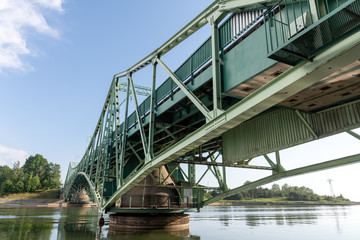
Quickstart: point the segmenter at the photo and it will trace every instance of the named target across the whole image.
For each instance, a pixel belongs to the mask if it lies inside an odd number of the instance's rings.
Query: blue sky
[[[175,1],[156,0],[152,1],[138,0],[131,1],[39,0],[0,0],[0,165],[6,164],[12,166],[13,162],[19,160],[23,163],[28,156],[40,153],[50,161],[61,165],[62,177],[64,180],[69,162],[79,160],[84,153],[88,139],[93,132],[105,99],[113,75],[126,69],[157,48],[210,4],[211,0],[193,1],[189,0]],[[350,154],[359,153],[360,141],[344,135],[310,145],[284,151],[284,165],[289,168],[297,167],[298,163],[307,164],[323,159],[328,160]],[[360,164],[289,179],[282,182],[313,187],[318,193],[329,194],[327,179],[332,178],[335,193],[360,201],[360,191],[354,183],[359,181]],[[163,58],[164,62],[174,69],[209,36],[210,28],[206,27]],[[228,179],[230,187],[235,186],[235,182],[240,183],[265,174],[261,172],[255,172],[228,170]],[[134,76],[135,84],[150,86],[150,75],[140,73]],[[166,78],[160,70],[158,84]],[[212,183],[214,179],[208,178],[203,181]]]

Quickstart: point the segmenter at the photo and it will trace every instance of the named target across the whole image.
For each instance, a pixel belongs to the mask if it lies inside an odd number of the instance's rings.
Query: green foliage
[[[333,202],[350,202],[350,200],[346,198],[343,197],[341,193],[340,195],[336,197],[330,196],[323,196],[322,199],[326,201]]]
[[[12,181],[8,179],[8,180],[5,181],[3,185],[3,190],[5,193],[8,192],[12,192],[13,190],[13,185]]]
[[[14,190],[15,193],[20,193],[24,191],[24,183],[22,181],[18,181],[15,185],[13,190]]]
[[[320,200],[320,196],[316,194],[313,193],[313,190],[310,189],[305,187],[290,187],[287,194],[287,200],[294,201],[318,201]]]
[[[33,177],[32,178],[30,181],[31,190],[29,190],[33,192],[35,191],[39,189],[40,189],[41,186],[39,177],[37,175]]]
[[[314,193],[312,189],[303,186],[298,188],[297,186],[293,187],[285,184],[281,187],[277,184],[273,184],[271,189],[265,188],[260,187],[248,190],[225,198],[225,200],[250,200],[258,198],[276,198],[283,197],[287,199],[285,200],[292,201],[318,201],[323,200],[331,202],[350,202],[350,200],[345,198],[341,195],[337,197],[323,196],[322,197]],[[215,190],[209,193],[208,192],[209,196],[215,196],[220,193]],[[250,181],[245,181],[244,185],[251,183]]]
[[[12,169],[8,166],[0,166],[0,196],[5,194],[14,193],[29,192],[33,192],[40,189],[57,189],[61,187],[60,176],[60,164],[49,163],[41,154],[36,154],[35,156],[31,156],[26,159],[24,166],[20,167],[20,162],[18,161],[14,164]]]

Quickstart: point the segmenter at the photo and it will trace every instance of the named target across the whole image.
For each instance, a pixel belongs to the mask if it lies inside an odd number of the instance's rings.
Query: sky
[[[84,153],[89,139],[93,132],[103,106],[113,75],[130,67],[162,44],[208,6],[213,1],[209,0],[193,1],[189,0],[175,1],[157,0],[149,1],[141,0],[125,1],[109,0],[105,1],[83,0],[0,0],[0,165],[11,165],[18,160],[23,164],[29,155],[41,154],[51,162],[60,164],[64,182],[69,161],[79,161]],[[284,167],[288,169],[349,155],[359,153],[360,141],[346,134],[336,136],[282,151],[281,156]],[[332,179],[333,188],[336,195],[341,194],[353,200],[360,201],[360,191],[356,183],[360,182],[360,163],[348,166],[281,180],[276,183],[311,187],[319,194],[330,194],[328,179]],[[172,69],[176,68],[210,35],[210,27],[206,26],[161,59]],[[227,174],[228,185],[233,188],[244,182],[268,175],[268,172],[237,169],[228,169]],[[150,68],[134,75],[135,84],[150,86]],[[159,70],[157,85],[165,80],[165,74]],[[203,180],[211,185],[215,182],[214,178],[208,177]],[[264,160],[260,158],[253,161],[266,166]],[[197,171],[200,177],[204,169],[200,167]]]

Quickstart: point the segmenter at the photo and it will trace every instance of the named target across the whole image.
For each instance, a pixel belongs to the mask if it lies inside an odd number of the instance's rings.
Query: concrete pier
[[[181,213],[169,213],[143,214],[137,213],[139,214],[116,213],[110,215],[109,230],[113,232],[120,231],[146,230],[155,230],[160,229],[164,230],[177,231],[185,230],[189,229],[189,215]]]

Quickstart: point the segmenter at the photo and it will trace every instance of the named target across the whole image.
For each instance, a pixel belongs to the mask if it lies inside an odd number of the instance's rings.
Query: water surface
[[[98,227],[97,208],[10,208],[0,209],[0,239],[110,239],[168,239],[175,240],[180,239],[193,240],[224,239],[260,239],[275,240],[290,239],[294,240],[315,239],[333,240],[331,239],[352,240],[360,238],[360,206],[231,206],[203,207],[200,213],[190,212],[190,226],[188,230],[176,232],[157,231],[149,232],[109,232],[108,215],[105,215],[105,224],[102,228]]]

